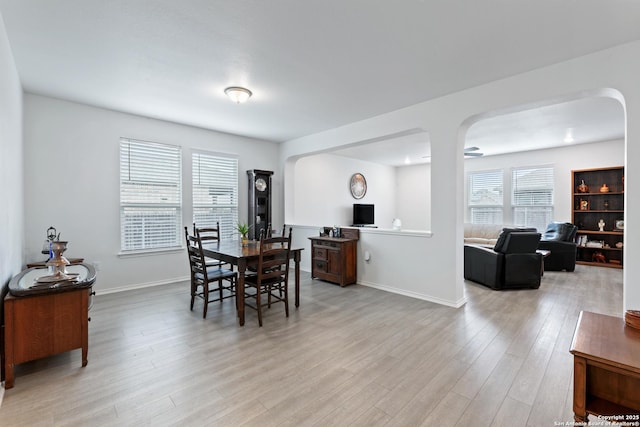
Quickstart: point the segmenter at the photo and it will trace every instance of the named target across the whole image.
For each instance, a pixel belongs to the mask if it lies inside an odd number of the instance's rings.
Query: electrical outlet
[[[101,269],[101,262],[99,261],[94,261],[94,263],[93,264],[96,271],[100,271]]]

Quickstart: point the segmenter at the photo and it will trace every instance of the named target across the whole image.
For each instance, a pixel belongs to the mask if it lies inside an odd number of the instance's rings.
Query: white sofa
[[[464,223],[464,244],[472,244],[489,245],[494,246],[503,228],[510,227],[506,225],[486,224],[478,224]]]

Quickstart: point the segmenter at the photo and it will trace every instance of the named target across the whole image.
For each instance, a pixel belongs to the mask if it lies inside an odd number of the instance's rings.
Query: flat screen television
[[[366,226],[374,224],[374,204],[353,204],[353,226]]]

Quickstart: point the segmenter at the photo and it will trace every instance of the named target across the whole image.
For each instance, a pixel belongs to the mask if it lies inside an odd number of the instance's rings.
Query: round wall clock
[[[363,198],[366,193],[367,189],[367,184],[364,176],[360,173],[356,173],[351,176],[350,183],[350,188],[351,194],[355,199],[359,199]]]
[[[255,182],[255,186],[258,191],[265,191],[267,187],[267,185],[266,181],[262,178],[258,178]]]

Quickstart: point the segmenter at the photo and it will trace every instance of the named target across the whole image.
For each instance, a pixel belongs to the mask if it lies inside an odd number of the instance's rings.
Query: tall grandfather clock
[[[248,239],[255,239],[260,237],[261,230],[265,230],[272,221],[272,211],[271,188],[273,171],[269,171],[253,169],[247,171],[248,177],[248,224],[250,227]]]

